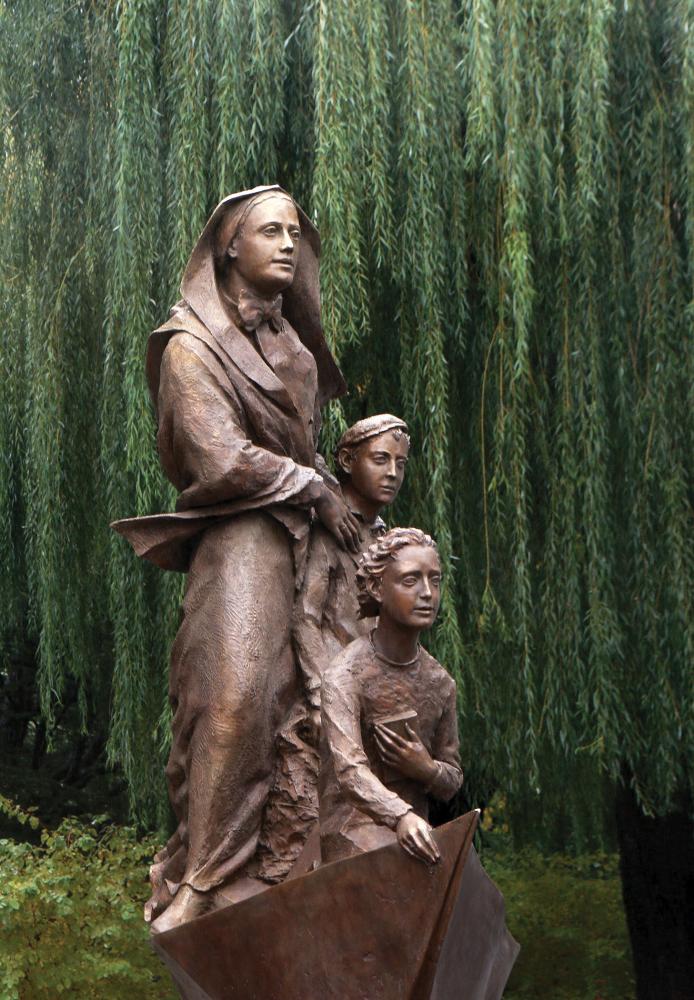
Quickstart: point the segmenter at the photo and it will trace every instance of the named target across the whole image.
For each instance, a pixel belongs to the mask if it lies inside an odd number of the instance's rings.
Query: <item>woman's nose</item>
[[[282,251],[290,253],[293,252],[294,247],[294,243],[290,233],[286,228],[283,232]]]

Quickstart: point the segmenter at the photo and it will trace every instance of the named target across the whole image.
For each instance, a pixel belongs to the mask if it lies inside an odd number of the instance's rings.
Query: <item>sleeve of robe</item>
[[[316,470],[321,476],[326,484],[342,499],[342,492],[338,481],[329,468],[324,458],[320,453],[316,453]]]
[[[321,700],[322,728],[330,750],[336,778],[341,792],[352,805],[369,816],[376,822],[395,830],[400,819],[412,810],[411,806],[392,791],[385,787],[372,771],[362,744],[360,722],[360,709],[358,687],[353,675],[347,669],[337,670],[330,669],[323,677]]]
[[[181,492],[177,506],[181,510],[215,504],[247,497],[254,499],[254,508],[280,503],[303,507],[309,507],[320,495],[322,478],[315,470],[253,444],[244,431],[241,404],[224,386],[225,381],[219,363],[211,352],[194,338],[183,333],[171,339],[162,359],[158,404],[159,429],[157,440],[162,463],[168,476]]]
[[[447,694],[444,710],[436,730],[432,744],[431,755],[438,765],[437,773],[426,789],[428,794],[441,801],[449,801],[463,784],[463,773],[460,765],[455,683],[447,677],[450,682],[450,689]]]

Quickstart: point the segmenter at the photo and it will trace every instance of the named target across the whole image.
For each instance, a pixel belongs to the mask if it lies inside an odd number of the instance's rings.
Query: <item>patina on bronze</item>
[[[405,421],[388,413],[371,416],[354,423],[341,437],[334,452],[337,474],[345,501],[360,525],[359,551],[346,550],[318,520],[313,523],[303,580],[294,605],[293,641],[303,682],[303,695],[289,724],[280,731],[275,780],[266,807],[254,871],[266,881],[279,882],[289,873],[318,821],[317,783],[319,766],[318,739],[320,728],[320,690],[323,671],[343,647],[375,626],[375,620],[360,618],[356,582],[359,555],[386,530],[379,513],[396,499],[403,482],[410,444]]]
[[[218,911],[153,938],[154,947],[166,963],[184,1000],[419,1000],[500,1000],[519,947],[505,927],[503,896],[484,872],[471,844],[479,813],[474,811],[432,832],[441,861],[430,867],[408,856],[395,844],[324,866],[304,877],[289,880],[256,897]]]
[[[433,541],[416,529],[396,529],[374,541],[360,561],[359,585],[362,614],[381,613],[372,635],[354,640],[323,674],[323,723],[321,783],[322,866],[248,899],[154,937],[154,946],[169,968],[183,1000],[365,1000],[499,1000],[519,948],[505,927],[503,898],[480,865],[471,843],[479,815],[476,810],[434,832],[425,820],[427,794],[447,798],[461,784],[453,680],[419,647],[419,632],[433,623],[438,607],[441,568]]]
[[[384,413],[352,426],[338,446],[339,486],[316,451],[321,405],[345,388],[322,335],[318,291],[318,233],[288,194],[274,185],[232,195],[215,209],[191,255],[181,286],[182,299],[147,344],[147,376],[158,419],[157,443],[163,468],[179,493],[176,511],[114,523],[139,554],[162,568],[188,572],[182,620],[172,651],[170,689],[174,731],[166,779],[179,826],[152,868],[153,895],[145,910],[156,933],[153,940],[186,1000],[234,997],[263,1000],[383,999],[498,1000],[518,947],[505,929],[501,896],[482,872],[471,845],[477,812],[434,832],[427,821],[427,797],[449,798],[461,784],[453,680],[419,645],[419,635],[436,617],[441,569],[432,539],[411,528],[384,534],[378,511],[398,494],[409,446],[403,421]],[[307,864],[312,836],[283,884],[268,886],[286,874],[284,847],[291,838],[301,845],[307,829],[293,812],[267,808],[283,737],[304,725],[305,748],[315,754],[304,790],[314,810],[318,694],[321,698],[320,804],[322,868]]]
[[[415,528],[395,528],[373,543],[361,557],[358,580],[361,616],[380,614],[372,634],[354,640],[331,664],[323,676],[320,793],[320,833],[322,862],[347,858],[397,840],[407,852],[428,863],[437,863],[439,854],[428,823],[428,796],[446,801],[458,792],[463,779],[459,758],[455,685],[449,674],[419,644],[420,632],[433,624],[439,608],[441,571],[437,549],[432,538]]]
[[[166,779],[179,826],[152,870],[154,893],[147,912],[159,932],[191,919],[217,904],[259,891],[243,870],[256,851],[265,802],[274,777],[276,737],[298,699],[298,677],[291,641],[291,623],[297,576],[302,570],[308,536],[310,508],[345,548],[358,549],[360,527],[316,451],[321,404],[344,391],[344,383],[324,340],[320,322],[318,276],[319,239],[316,230],[289,196],[275,185],[229,196],[215,209],[191,255],[181,283],[181,297],[167,322],[149,337],[146,374],[159,419],[157,441],[162,466],[179,493],[176,513],[116,522],[113,527],[129,540],[137,553],[165,568],[188,571],[182,621],[171,654],[170,698],[173,711],[173,738]]]
[[[378,414],[359,421],[344,432],[336,447],[337,474],[346,503],[362,526],[359,552],[348,551],[336,544],[334,536],[318,522],[312,531],[309,555],[302,585],[295,607],[295,639],[309,704],[317,730],[320,724],[320,690],[323,671],[339,652],[354,639],[370,630],[374,624],[360,616],[356,585],[356,577],[359,557],[375,539],[386,531],[380,513],[396,499],[402,485],[409,453],[410,442],[405,422],[390,414]]]

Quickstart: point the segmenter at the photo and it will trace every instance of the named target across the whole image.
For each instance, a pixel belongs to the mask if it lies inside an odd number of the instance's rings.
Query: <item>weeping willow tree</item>
[[[385,409],[404,415],[412,429],[413,459],[394,520],[420,525],[438,538],[446,568],[446,592],[434,645],[459,683],[461,732],[472,800],[502,788],[518,830],[537,836],[542,826],[579,849],[594,840],[615,787],[628,791],[642,815],[665,816],[691,808],[694,717],[691,548],[687,490],[692,458],[694,175],[694,9],[690,0],[284,0],[50,0],[39,9],[25,0],[0,0],[0,280],[5,311],[0,408],[0,587],[5,681],[22,643],[35,648],[35,687],[48,728],[68,693],[78,701],[83,727],[108,719],[110,759],[127,775],[133,813],[147,825],[163,820],[167,653],[181,592],[182,578],[141,565],[107,526],[112,518],[171,509],[172,497],[158,466],[143,367],[146,336],[166,315],[194,238],[221,194],[275,180],[294,193],[321,230],[323,321],[352,393],[325,413],[324,444],[327,453],[347,421]]]

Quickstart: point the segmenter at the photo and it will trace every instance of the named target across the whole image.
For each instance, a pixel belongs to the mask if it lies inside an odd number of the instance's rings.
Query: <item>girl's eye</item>
[[[413,586],[416,582],[416,578],[414,577],[407,577],[402,580],[402,583],[406,586]]]

